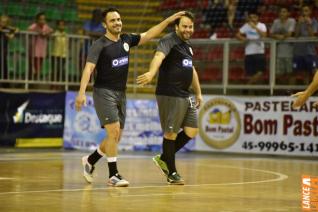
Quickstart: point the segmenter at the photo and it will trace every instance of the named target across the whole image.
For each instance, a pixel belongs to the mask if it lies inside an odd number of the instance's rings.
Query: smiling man
[[[95,152],[88,156],[83,156],[82,161],[84,171],[83,175],[87,182],[91,183],[93,180],[94,165],[99,159],[105,155],[107,156],[109,175],[108,185],[119,187],[128,186],[129,182],[120,175],[117,169],[117,146],[120,139],[125,122],[126,112],[126,97],[125,92],[128,73],[130,48],[135,46],[144,44],[157,36],[171,23],[185,13],[183,12],[177,13],[169,17],[157,25],[153,27],[146,32],[139,34],[122,34],[122,22],[120,14],[118,10],[114,8],[109,8],[103,12],[104,23],[106,27],[106,34],[94,42],[90,49],[82,76],[80,88],[76,101],[76,109],[80,110],[82,106],[86,103],[85,91],[91,75],[96,68],[97,73],[93,93],[94,105],[102,128],[105,128],[107,137],[101,143],[99,147]]]
[[[183,16],[175,21],[175,32],[169,33],[160,40],[154,57],[149,67],[149,71],[137,78],[138,85],[144,85],[150,82],[159,70],[159,76],[156,91],[156,95],[159,111],[161,126],[164,133],[163,140],[163,153],[154,157],[153,160],[167,178],[169,184],[183,185],[184,181],[177,172],[175,162],[175,153],[179,150],[198,133],[197,118],[197,109],[200,105],[202,101],[201,91],[197,73],[192,63],[193,52],[189,41],[194,31],[194,17],[192,13],[186,12]],[[195,103],[190,96],[189,88],[192,84],[196,97]],[[184,130],[180,131],[181,127]]]

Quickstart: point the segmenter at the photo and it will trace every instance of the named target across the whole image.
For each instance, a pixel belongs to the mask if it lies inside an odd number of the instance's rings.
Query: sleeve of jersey
[[[141,37],[140,38],[140,34],[131,34],[129,35],[130,41],[130,47],[132,47],[137,46],[139,42]]]
[[[174,44],[172,39],[161,39],[159,42],[158,46],[156,51],[160,51],[161,52],[165,54],[163,55],[167,56],[169,53]]]
[[[100,53],[102,49],[102,45],[98,45],[95,41],[92,46],[90,48],[88,52],[87,61],[88,62],[95,64],[97,64],[97,63],[99,56]]]

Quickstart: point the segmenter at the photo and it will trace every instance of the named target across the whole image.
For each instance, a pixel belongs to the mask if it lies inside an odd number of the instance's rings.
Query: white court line
[[[270,174],[272,174],[277,176],[279,177],[271,179],[265,180],[256,181],[236,182],[230,183],[208,184],[196,184],[184,185],[181,187],[196,187],[205,186],[203,187],[210,186],[225,186],[238,185],[251,184],[266,183],[284,180],[288,178],[288,176],[278,172],[269,171],[265,170],[240,167],[227,166],[209,165],[207,165],[198,163],[197,165],[208,167],[215,167],[226,168],[239,169],[248,170]],[[60,192],[68,192],[87,191],[108,190],[110,190],[115,187],[106,188],[108,187],[100,188],[78,189],[66,189],[44,190],[25,191],[7,192],[0,192],[0,195],[14,194],[18,194],[39,193]],[[168,185],[164,186],[159,185],[161,186],[144,186],[128,187],[125,189],[138,189],[157,188],[164,188],[173,187]],[[144,194],[144,196],[167,195],[168,194],[152,193],[147,193],[148,194]],[[135,195],[122,195],[125,196],[137,196]]]
[[[197,163],[195,164],[201,166],[210,167],[229,168],[235,169],[250,170],[252,171],[261,172],[278,176],[278,178],[271,179],[267,180],[259,181],[243,182],[243,184],[247,184],[262,183],[273,182],[277,181],[281,181],[287,179],[288,177],[287,175],[277,172],[265,170],[249,168],[239,167],[230,166],[220,165],[209,165]],[[230,185],[239,185],[242,183],[227,183]]]
[[[73,154],[73,153],[69,155],[52,155],[51,157],[47,157],[45,154],[46,157],[36,158],[35,160],[34,155],[27,156],[16,158],[15,156],[11,156],[6,158],[0,158],[0,161],[24,161],[28,160],[30,161],[37,160],[38,162],[39,158],[41,160],[57,160],[66,159],[79,160],[83,155],[84,157],[85,153],[83,154],[77,153]],[[133,158],[140,159],[150,159],[154,156],[140,155],[121,155],[117,158],[122,159],[129,159]],[[73,158],[77,156],[79,157],[77,158]],[[45,153],[40,153],[43,154]]]
[[[0,177],[0,180],[15,180],[17,178],[12,178],[4,177]]]

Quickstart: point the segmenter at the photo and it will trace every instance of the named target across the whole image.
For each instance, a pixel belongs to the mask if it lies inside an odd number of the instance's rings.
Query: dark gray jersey
[[[165,58],[162,63],[159,70],[159,74],[156,92],[157,95],[161,95],[181,97],[187,97],[190,95],[189,88],[192,82],[193,72],[192,57],[193,53],[190,44],[180,39],[175,32],[172,32],[163,37],[159,42],[157,50],[165,54]]]
[[[104,36],[95,41],[91,47],[86,61],[96,64],[96,68],[97,74],[95,81],[94,87],[101,88],[106,88],[114,90],[123,91],[126,89],[126,85],[128,73],[129,61],[129,57],[130,47],[137,46],[140,40],[140,35],[128,34],[122,34],[117,42],[112,41]]]

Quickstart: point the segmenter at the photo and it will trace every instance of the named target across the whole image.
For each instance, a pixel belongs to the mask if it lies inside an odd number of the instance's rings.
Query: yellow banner
[[[25,148],[26,147],[62,147],[63,143],[63,139],[61,138],[17,138],[16,141],[15,147]]]

